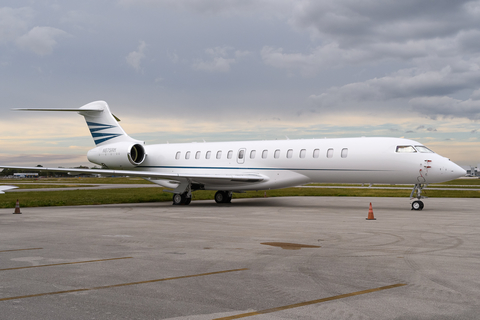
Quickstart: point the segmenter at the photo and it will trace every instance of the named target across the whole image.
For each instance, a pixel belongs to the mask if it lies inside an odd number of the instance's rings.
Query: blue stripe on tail
[[[100,123],[86,121],[88,126],[95,143],[97,145],[101,143],[112,139],[123,135],[123,133],[118,133],[112,132],[113,133],[108,133],[98,132],[100,131],[109,129],[118,128],[117,126],[104,124]]]

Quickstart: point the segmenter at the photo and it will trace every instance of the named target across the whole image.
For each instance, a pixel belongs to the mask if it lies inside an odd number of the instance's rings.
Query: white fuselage
[[[450,160],[435,153],[414,151],[405,153],[396,151],[398,146],[422,146],[422,144],[412,140],[397,138],[340,138],[334,139],[290,140],[171,144],[153,145],[145,145],[147,158],[136,170],[186,174],[260,174],[268,178],[257,183],[228,181],[199,180],[208,190],[261,190],[285,187],[314,182],[323,183],[363,183],[404,184],[433,183],[447,181],[464,175],[465,171]],[[169,186],[168,182],[158,184]]]
[[[76,169],[3,166],[1,168],[12,168],[29,170],[58,171],[77,173],[124,175],[142,177],[162,186],[173,189],[173,204],[190,204],[193,190],[218,190],[214,198],[217,203],[230,203],[233,191],[263,190],[287,187],[316,182],[323,183],[413,184],[412,198],[416,194],[417,201],[412,202],[412,210],[423,210],[421,191],[427,184],[451,180],[465,175],[465,170],[449,160],[433,152],[418,142],[412,140],[397,138],[351,138],[296,140],[249,141],[227,142],[148,145],[127,135],[110,111],[108,104],[104,101],[95,101],[78,108],[48,109],[17,109],[25,111],[37,111],[76,112],[84,117],[96,146],[87,153],[88,160],[103,167],[100,169]]]

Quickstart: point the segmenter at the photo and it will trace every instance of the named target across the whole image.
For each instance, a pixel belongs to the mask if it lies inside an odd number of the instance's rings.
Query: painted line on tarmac
[[[158,279],[126,283],[111,285],[94,287],[92,288],[85,288],[69,290],[53,292],[43,293],[28,295],[12,297],[0,298],[0,301],[4,301],[20,299],[52,295],[68,293],[80,292],[112,288],[128,286],[142,284],[152,283],[173,280],[189,278],[220,274],[234,272],[249,270],[248,268],[243,268],[241,269],[236,269],[220,271],[199,274],[182,276],[167,278]]]
[[[0,271],[15,270],[33,268],[45,267],[56,266],[66,265],[79,264],[86,263],[99,262],[117,260],[126,259],[130,259],[134,257],[121,257],[119,258],[114,258],[104,259],[94,260],[82,261],[63,263],[50,264],[42,265],[28,266],[0,269]]]
[[[30,250],[39,250],[44,248],[27,248],[25,249],[15,249],[5,250],[1,250],[0,253],[7,252],[23,251]]]
[[[341,299],[354,296],[385,290],[403,286],[407,285],[399,283],[400,284],[395,284],[387,286],[365,290],[351,293],[334,296],[326,298],[308,301],[289,305],[268,309],[253,312],[245,313],[227,317],[216,318],[212,320],[227,320],[236,319],[258,315],[276,312],[314,304],[335,300]]]

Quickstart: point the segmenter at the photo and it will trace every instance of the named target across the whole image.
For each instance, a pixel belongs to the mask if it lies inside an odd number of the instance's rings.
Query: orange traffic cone
[[[366,220],[377,220],[374,217],[372,206],[372,204],[371,202],[369,207],[368,218],[367,216]]]
[[[12,214],[21,214],[19,202],[19,200],[17,199],[14,213]]]

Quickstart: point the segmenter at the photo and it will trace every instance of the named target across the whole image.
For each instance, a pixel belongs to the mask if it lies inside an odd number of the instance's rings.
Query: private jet
[[[428,184],[448,181],[465,175],[465,170],[450,160],[434,152],[419,142],[403,138],[371,137],[320,139],[188,143],[156,144],[148,145],[127,135],[111,112],[107,103],[103,101],[95,101],[78,108],[51,109],[13,109],[25,111],[42,111],[75,112],[84,117],[96,146],[86,154],[89,161],[102,167],[102,169],[79,169],[0,166],[6,168],[112,175],[121,175],[141,177],[171,190],[174,205],[190,205],[193,190],[217,190],[214,198],[217,203],[231,203],[233,193],[254,190],[268,190],[302,185],[310,183],[413,184],[410,199],[417,199],[411,203],[412,210],[422,210],[424,207],[422,191]]]

